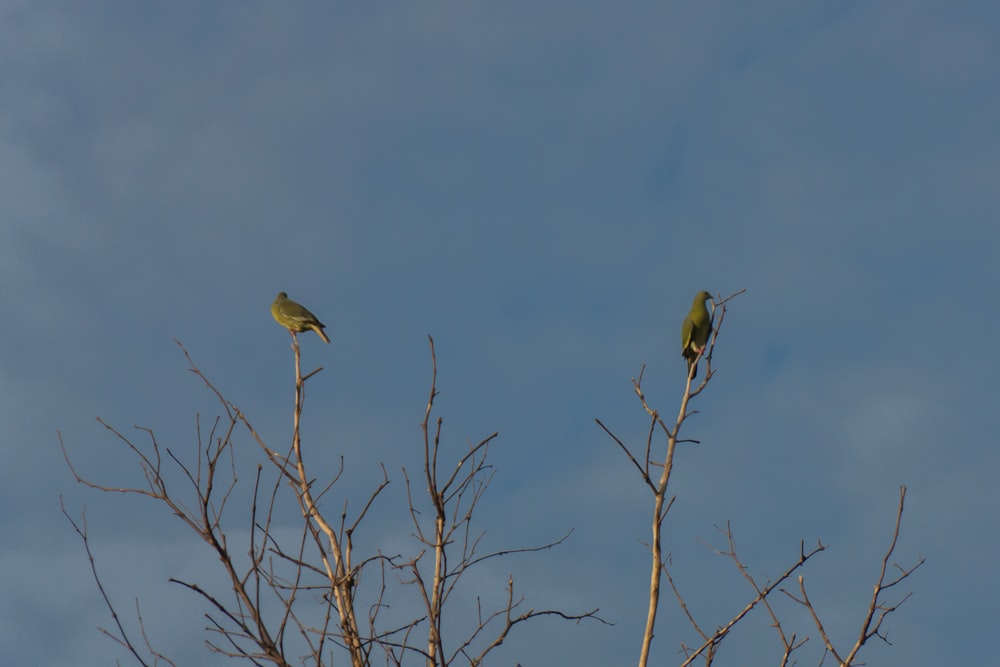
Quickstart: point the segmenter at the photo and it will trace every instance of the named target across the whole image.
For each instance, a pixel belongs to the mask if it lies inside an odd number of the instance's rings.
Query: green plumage
[[[320,322],[316,316],[303,306],[288,298],[286,292],[280,292],[270,307],[272,315],[277,322],[288,330],[293,336],[297,333],[312,330],[327,344],[330,340],[324,331],[325,325]]]
[[[697,365],[696,360],[700,352],[704,350],[712,330],[711,314],[706,306],[706,301],[711,300],[711,294],[706,291],[701,291],[695,296],[690,310],[682,325],[682,354],[687,362],[689,375],[693,378],[697,376]]]

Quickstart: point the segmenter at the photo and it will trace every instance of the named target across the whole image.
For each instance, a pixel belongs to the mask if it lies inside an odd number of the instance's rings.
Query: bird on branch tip
[[[712,299],[711,294],[706,291],[700,291],[694,298],[691,308],[682,325],[682,355],[687,361],[688,374],[694,379],[697,375],[697,357],[705,348],[712,330],[712,323],[711,316],[705,302]]]
[[[270,307],[273,318],[294,336],[298,333],[312,330],[326,343],[331,343],[324,331],[325,325],[319,321],[315,315],[303,306],[287,297],[286,292],[280,292]]]

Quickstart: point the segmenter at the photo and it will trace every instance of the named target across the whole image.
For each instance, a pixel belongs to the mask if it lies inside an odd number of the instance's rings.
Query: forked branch
[[[783,590],[787,596],[807,609],[823,640],[826,649],[840,667],[851,667],[862,663],[857,662],[857,656],[863,646],[874,637],[889,643],[887,635],[882,629],[882,625],[889,615],[897,610],[912,594],[907,593],[893,603],[887,602],[884,595],[887,591],[908,578],[925,563],[925,558],[920,557],[915,564],[906,568],[894,563],[895,575],[890,575],[889,564],[895,551],[899,535],[906,494],[906,487],[901,485],[892,539],[882,559],[879,575],[873,587],[873,593],[860,628],[857,640],[847,653],[842,655],[836,648],[807,593],[803,576],[798,577],[799,591],[798,596]]]
[[[481,613],[472,631],[452,649],[447,649],[444,636],[444,620],[447,603],[468,571],[483,562],[508,555],[546,550],[561,544],[568,536],[541,546],[498,550],[480,555],[478,550],[482,534],[476,534],[472,527],[475,512],[492,478],[493,470],[487,463],[489,445],[499,436],[495,432],[468,448],[449,472],[438,468],[445,455],[442,443],[443,419],[433,419],[434,402],[438,395],[436,354],[433,339],[428,336],[432,366],[431,384],[424,418],[422,422],[424,465],[423,476],[430,504],[429,519],[423,519],[407,470],[403,469],[414,536],[425,547],[420,553],[398,567],[410,574],[403,582],[417,587],[429,627],[425,648],[405,647],[422,656],[430,667],[446,667],[461,657],[471,665],[479,665],[491,651],[504,643],[513,628],[523,622],[543,616],[553,616],[577,621],[589,618],[601,621],[596,610],[575,614],[549,609],[516,613],[524,598],[514,599],[514,577],[508,577],[506,605],[491,612]],[[482,639],[488,628],[503,619],[492,639]],[[397,664],[401,661],[402,651],[391,653]]]

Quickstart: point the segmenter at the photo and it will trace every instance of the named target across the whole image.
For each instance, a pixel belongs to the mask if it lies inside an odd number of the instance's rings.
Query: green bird
[[[303,332],[312,329],[326,343],[331,343],[324,331],[325,325],[321,323],[315,315],[303,306],[288,298],[286,292],[280,292],[270,307],[273,318],[294,336],[299,332]]]
[[[687,360],[688,372],[692,379],[697,376],[697,357],[705,348],[712,330],[711,316],[706,306],[706,301],[711,300],[711,294],[706,291],[700,291],[694,298],[691,308],[682,325],[682,356]]]

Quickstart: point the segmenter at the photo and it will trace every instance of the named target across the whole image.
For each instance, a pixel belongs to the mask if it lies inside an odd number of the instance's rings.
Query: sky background
[[[174,338],[277,450],[289,440],[293,387],[288,335],[268,315],[269,303],[283,289],[326,322],[333,344],[302,336],[304,366],[326,368],[309,382],[303,437],[319,478],[343,456],[347,472],[327,503],[336,514],[347,497],[356,508],[387,467],[392,481],[360,538],[365,546],[412,553],[400,468],[421,469],[420,429],[430,378],[427,334],[437,343],[439,410],[452,456],[497,430],[490,456],[497,472],[479,515],[489,549],[529,546],[575,531],[558,550],[488,563],[464,592],[496,600],[511,573],[532,608],[599,609],[614,626],[543,621],[516,630],[489,665],[634,665],[645,615],[651,500],[627,459],[593,421],[599,418],[630,444],[640,445],[648,423],[629,382],[646,363],[646,395],[665,414],[674,415],[684,385],[679,326],[696,291],[747,292],[731,303],[715,353],[716,374],[683,432],[701,443],[679,449],[665,547],[693,612],[708,629],[725,623],[751,596],[732,565],[709,549],[722,544],[714,527],[732,521],[742,557],[761,580],[776,576],[798,556],[799,540],[830,545],[804,572],[811,596],[842,651],[854,642],[892,529],[900,483],[910,488],[897,561],[928,561],[904,586],[914,596],[886,622],[892,646],[873,642],[861,658],[876,665],[986,664],[996,650],[992,617],[997,597],[996,438],[997,314],[1000,178],[1000,5],[994,2],[876,2],[763,0],[751,2],[264,3],[3,2],[0,6],[0,303],[7,324],[0,328],[0,663],[92,666],[131,662],[97,627],[111,625],[80,542],[59,510],[60,494],[74,516],[86,508],[97,565],[118,611],[134,633],[137,597],[153,644],[181,665],[233,664],[204,650],[205,605],[167,578],[212,582],[221,574],[216,557],[166,510],[147,499],[95,492],[75,484],[58,448],[57,428],[82,474],[107,485],[140,485],[137,464],[95,416],[128,432],[143,425],[186,461],[196,456],[195,415],[210,421],[220,407],[188,369]],[[754,617],[723,645],[718,664],[778,664],[781,646],[763,616]],[[667,594],[652,654],[657,664],[675,664],[679,643],[697,641]],[[780,604],[786,627],[812,639],[797,655],[801,665],[820,662],[820,639],[800,607]],[[251,471],[261,457],[244,436],[237,463]]]

